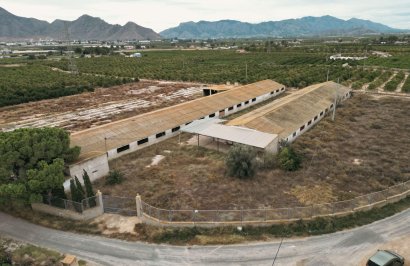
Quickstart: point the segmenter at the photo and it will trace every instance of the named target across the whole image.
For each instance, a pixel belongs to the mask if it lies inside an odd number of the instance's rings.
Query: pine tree
[[[94,190],[93,192],[92,184],[89,177],[88,173],[84,170],[83,171],[83,179],[85,188],[87,195],[87,197],[92,199],[88,199],[89,207],[94,207],[96,206],[96,202],[95,198],[91,198],[92,197],[96,196],[95,195]]]

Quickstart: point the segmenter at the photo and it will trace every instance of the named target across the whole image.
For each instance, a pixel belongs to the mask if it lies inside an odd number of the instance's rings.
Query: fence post
[[[98,206],[103,209],[103,203],[102,194],[100,190],[98,190],[96,194],[97,202]]]
[[[137,193],[136,199],[136,203],[137,217],[142,217],[142,205],[141,196],[138,194]]]

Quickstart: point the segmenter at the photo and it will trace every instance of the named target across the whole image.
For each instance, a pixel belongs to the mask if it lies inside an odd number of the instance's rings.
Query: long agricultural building
[[[239,111],[277,96],[285,91],[285,86],[269,79],[255,83],[238,87],[212,95],[151,112],[74,133],[71,136],[71,146],[81,146],[81,151],[79,162],[70,166],[70,175],[81,177],[83,169],[87,171],[93,180],[106,175],[109,171],[108,160],[112,159],[143,148],[176,135],[185,127],[195,121],[204,119],[221,118]]]
[[[351,89],[337,83],[331,81],[319,84],[316,84],[300,90],[237,118],[230,121],[227,125],[244,127],[262,132],[278,135],[280,140],[291,142],[321,120],[326,114],[334,110],[337,104],[351,96]]]

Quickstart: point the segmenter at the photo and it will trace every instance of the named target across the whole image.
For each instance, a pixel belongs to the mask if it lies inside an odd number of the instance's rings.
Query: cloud
[[[176,26],[182,22],[188,21],[232,19],[255,23],[266,21],[313,16],[331,15],[344,19],[348,19],[353,17],[367,19],[394,27],[410,29],[410,0],[385,1],[377,0],[336,0],[332,1],[324,0],[272,0],[268,1],[264,0],[210,0],[206,1],[194,0],[74,0],[67,1],[55,0],[0,0],[0,6],[17,15],[52,21],[58,18],[62,19],[73,20],[84,14],[100,17],[110,23],[124,24],[129,21],[133,21],[143,26],[152,28],[157,31]]]

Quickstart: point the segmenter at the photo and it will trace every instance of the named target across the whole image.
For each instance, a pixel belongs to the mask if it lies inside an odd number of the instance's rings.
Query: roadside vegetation
[[[182,228],[168,227],[140,224],[135,225],[135,234],[123,233],[117,233],[106,235],[108,237],[121,239],[131,241],[144,241],[152,243],[165,243],[177,245],[204,245],[227,244],[234,244],[252,241],[267,241],[276,239],[282,237],[307,236],[325,234],[357,227],[365,225],[383,219],[410,208],[410,196],[401,201],[378,208],[341,217],[316,218],[311,220],[300,220],[291,223],[266,226],[243,226],[241,231],[232,226],[206,228],[198,227],[186,227]],[[4,204],[0,202],[0,206],[4,206],[2,210],[36,224],[55,229],[79,233],[98,235],[104,234],[99,223],[91,221],[83,222],[67,220],[59,217],[33,212],[30,208],[20,205],[16,202]],[[0,263],[2,258],[10,259],[9,253],[3,253],[0,247]]]
[[[301,237],[316,235],[326,234],[361,226],[386,218],[409,208],[410,206],[410,196],[399,202],[382,207],[341,217],[316,218],[311,220],[300,220],[287,224],[281,224],[266,226],[243,226],[241,231],[232,226],[211,228],[191,227],[180,228],[166,227],[159,227],[141,224],[135,225],[135,230],[138,234],[140,240],[157,243],[166,243],[180,245],[205,245],[228,244],[235,244],[248,241],[267,241],[283,237],[287,238],[296,236]]]
[[[64,255],[58,252],[36,246],[29,244],[23,243],[18,241],[0,237],[0,265],[4,266],[19,265],[51,266],[61,266],[60,262],[64,257]],[[80,260],[78,265],[87,265],[86,261]]]

